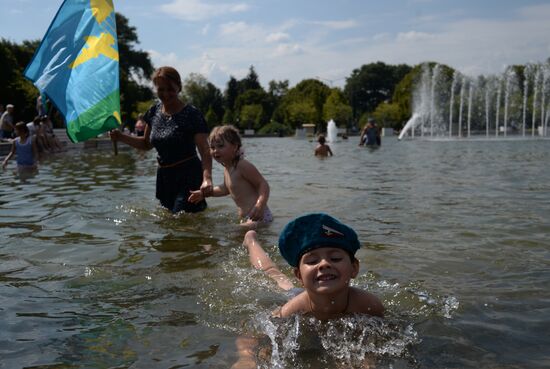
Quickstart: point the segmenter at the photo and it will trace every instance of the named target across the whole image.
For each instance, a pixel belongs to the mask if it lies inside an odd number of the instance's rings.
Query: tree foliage
[[[346,127],[352,116],[352,109],[346,101],[345,97],[342,92],[338,89],[332,89],[331,93],[328,97],[323,107],[323,120],[326,122],[333,119],[338,127]]]
[[[136,28],[129,25],[129,20],[122,14],[116,13],[117,34],[119,53],[119,64],[121,107],[121,115],[136,118],[138,102],[151,100],[153,96],[151,89],[145,83],[149,81],[154,70],[153,66],[148,53],[141,50],[135,50],[139,42]]]
[[[379,104],[390,99],[393,94],[396,84],[410,71],[411,67],[407,65],[403,64],[395,66],[389,65],[382,62],[378,62],[364,65],[360,68],[353,70],[351,76],[346,79],[345,92],[351,104],[354,119],[356,119],[365,113],[373,112]]]
[[[217,125],[221,123],[220,119],[224,116],[223,99],[221,91],[203,76],[192,72],[183,82],[183,89],[182,93],[185,100],[193,105],[206,114],[206,113],[210,112],[209,117],[210,121],[208,120],[210,125]]]

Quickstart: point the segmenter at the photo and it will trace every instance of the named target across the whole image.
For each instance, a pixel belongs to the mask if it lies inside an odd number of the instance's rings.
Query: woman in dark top
[[[121,141],[133,147],[144,150],[156,149],[158,154],[157,159],[159,166],[157,170],[156,195],[162,205],[175,213],[180,211],[191,212],[199,212],[206,208],[206,201],[194,204],[188,201],[191,190],[201,189],[205,197],[212,194],[212,159],[207,141],[208,129],[202,113],[192,105],[186,104],[177,97],[182,88],[181,78],[178,72],[172,67],[161,67],[155,71],[152,77],[160,102],[154,105],[144,114],[145,128],[144,135],[140,137],[125,134],[118,130],[111,131],[110,136],[113,141]],[[197,148],[201,158],[197,157]]]

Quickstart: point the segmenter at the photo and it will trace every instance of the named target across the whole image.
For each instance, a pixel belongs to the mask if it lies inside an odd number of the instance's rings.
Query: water
[[[287,299],[265,275],[251,269],[241,243],[244,232],[236,227],[236,209],[229,198],[211,199],[209,209],[200,215],[172,215],[160,208],[154,196],[155,153],[142,154],[126,148],[115,158],[109,151],[74,151],[49,157],[41,165],[39,175],[22,183],[8,171],[0,176],[0,368],[228,368],[236,359],[235,338],[248,333],[260,336],[260,351],[276,354],[258,359],[261,367],[358,367],[363,357],[381,368],[547,368],[550,364],[550,291],[550,256],[548,237],[550,230],[550,140],[509,140],[401,141],[388,137],[379,151],[358,147],[356,137],[332,144],[335,157],[320,159],[312,156],[316,142],[286,138],[243,139],[247,155],[266,177],[271,187],[270,207],[276,217],[274,223],[259,234],[267,250],[289,276],[293,274],[276,252],[277,234],[291,218],[309,211],[327,211],[356,228],[363,246],[357,254],[362,269],[354,284],[380,296],[389,311],[384,321],[354,316],[324,325],[300,316],[281,322],[269,317],[269,312]],[[221,181],[221,167],[214,163],[215,182]]]

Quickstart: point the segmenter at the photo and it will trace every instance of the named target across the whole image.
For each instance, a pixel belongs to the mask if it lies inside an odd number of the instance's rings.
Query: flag
[[[24,74],[42,93],[46,94],[63,116],[65,121],[68,137],[74,142],[80,142],[95,137],[104,132],[120,126],[119,57],[114,6],[112,0],[65,0],[61,6],[33,57]]]

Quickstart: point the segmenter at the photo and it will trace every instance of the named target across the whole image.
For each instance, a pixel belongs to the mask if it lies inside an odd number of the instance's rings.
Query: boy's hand
[[[254,207],[249,211],[248,218],[249,218],[254,221],[258,221],[262,220],[264,215],[265,207],[263,204],[256,203]]]
[[[190,191],[190,195],[188,199],[188,201],[195,204],[203,200],[204,198],[204,197],[201,190],[198,190],[194,191]]]

